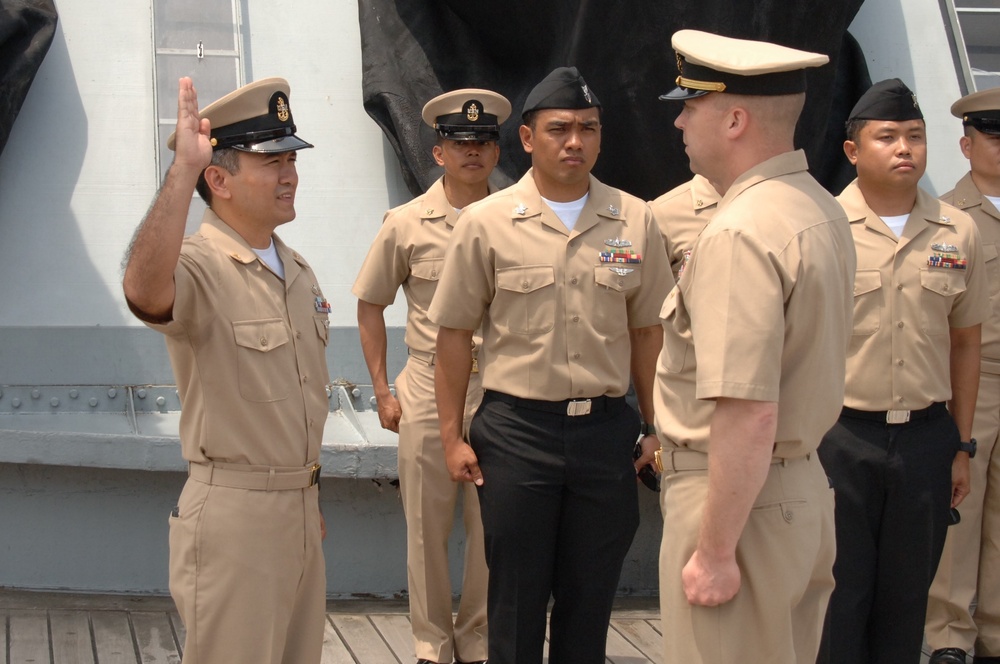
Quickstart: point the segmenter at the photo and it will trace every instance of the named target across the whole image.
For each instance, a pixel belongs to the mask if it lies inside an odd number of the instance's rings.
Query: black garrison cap
[[[863,120],[906,121],[911,120],[924,119],[915,95],[898,77],[881,81],[875,84],[865,92],[855,105],[850,113],[848,121]]]
[[[601,104],[596,95],[588,86],[576,67],[559,67],[553,71],[534,87],[527,97],[522,112],[522,118],[532,111],[544,109],[584,109],[594,107],[600,108]]]

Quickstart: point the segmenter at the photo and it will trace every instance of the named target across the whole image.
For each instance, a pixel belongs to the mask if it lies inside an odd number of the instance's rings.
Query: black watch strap
[[[975,438],[971,438],[969,442],[960,442],[958,447],[959,451],[968,453],[970,458],[974,458],[977,448],[977,442]]]
[[[645,422],[641,422],[640,429],[640,435],[643,436],[651,435],[655,435],[656,432],[653,424],[650,424]]]

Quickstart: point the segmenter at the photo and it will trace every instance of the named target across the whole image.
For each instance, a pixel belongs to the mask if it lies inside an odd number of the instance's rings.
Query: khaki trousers
[[[318,487],[270,492],[213,486],[189,478],[183,489],[178,504],[179,516],[170,518],[170,591],[186,629],[183,664],[319,664],[321,657],[325,619],[326,583],[318,501]]]
[[[691,606],[682,591],[681,572],[695,550],[708,490],[707,472],[703,470],[664,472],[660,500],[664,523],[659,562],[661,614],[664,640],[664,664],[815,664],[827,605],[834,583],[832,568],[835,559],[834,496],[815,452],[808,458],[773,464],[739,540],[736,554],[741,574],[741,588],[731,601],[716,607]]]
[[[407,564],[410,616],[417,657],[441,663],[481,661],[487,659],[487,596],[488,578],[478,497],[474,483],[453,483],[446,468],[434,395],[434,367],[412,355],[395,383],[402,411],[399,427],[399,454],[400,487],[407,528]],[[452,612],[452,587],[449,569],[448,544],[453,527],[456,503],[460,493],[463,499],[463,512],[466,540],[461,596],[456,618]],[[482,396],[479,373],[470,376],[465,418],[466,431]]]
[[[959,507],[962,522],[949,528],[945,546],[934,581],[930,589],[925,629],[928,645],[933,649],[957,647],[980,656],[1000,656],[1000,454],[997,443],[1000,430],[1000,367],[982,372],[972,435],[978,440],[977,454],[971,461],[971,491]],[[971,614],[970,605],[978,597],[975,615]],[[984,368],[992,364],[984,360]]]

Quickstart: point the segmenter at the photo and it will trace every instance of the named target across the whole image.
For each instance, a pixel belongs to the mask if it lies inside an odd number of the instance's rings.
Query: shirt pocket
[[[281,318],[232,322],[237,349],[238,381],[241,396],[249,402],[271,402],[286,399],[290,390],[289,381],[298,377],[287,326]]]
[[[990,292],[990,298],[995,313],[998,306],[997,299],[997,295],[1000,294],[1000,263],[997,244],[982,244],[982,254],[986,271]]]
[[[853,325],[853,335],[868,336],[877,332],[880,327],[880,320],[883,301],[883,295],[881,289],[881,274],[879,270],[857,270],[855,275]]]
[[[496,269],[496,295],[489,314],[494,323],[503,330],[522,335],[534,335],[551,331],[554,326],[556,293],[555,282],[555,270],[553,265],[534,265]]]
[[[929,335],[941,335],[949,332],[949,324],[948,319],[955,297],[966,291],[965,270],[961,270],[934,268],[925,268],[920,270],[921,293],[922,297],[919,307],[923,331]]]
[[[413,261],[410,265],[410,277],[408,281],[411,291],[411,297],[425,309],[429,307],[443,270],[444,258],[430,258]]]
[[[324,314],[322,315],[316,315],[313,317],[317,334],[324,347],[329,345],[329,316]]]
[[[660,316],[663,322],[664,332],[664,339],[661,354],[662,367],[669,373],[675,374],[680,372],[684,369],[690,346],[684,332],[689,331],[689,323],[680,304],[679,299],[681,297],[679,288],[675,287],[667,296],[661,308]]]
[[[594,278],[595,289],[592,305],[591,317],[595,330],[603,336],[610,339],[617,338],[628,331],[627,299],[635,289],[641,285],[641,268],[632,265],[619,269],[632,270],[627,274],[618,274],[606,265],[595,266]]]

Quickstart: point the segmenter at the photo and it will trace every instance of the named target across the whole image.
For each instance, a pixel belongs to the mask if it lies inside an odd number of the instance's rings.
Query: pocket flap
[[[854,297],[877,290],[881,289],[881,274],[879,270],[857,270],[855,276]]]
[[[430,281],[437,281],[441,276],[443,264],[443,258],[436,258],[432,259],[424,259],[415,261],[411,263],[410,268],[411,274],[415,277]]]
[[[554,267],[550,265],[537,265],[535,266],[523,266],[507,268],[500,268],[496,270],[496,287],[506,291],[528,293],[555,283]]]
[[[236,345],[246,348],[266,352],[286,344],[289,340],[288,330],[282,319],[263,319],[265,320],[236,321],[232,322]]]
[[[920,273],[920,279],[922,287],[940,295],[948,297],[956,295],[966,290],[965,271],[948,269],[932,268],[934,269],[922,269]]]
[[[984,261],[988,261],[995,260],[998,256],[998,250],[996,244],[983,244],[982,247]]]
[[[613,268],[607,265],[595,266],[595,282],[608,288],[621,292],[637,287],[641,284],[641,269],[630,265],[618,269],[633,270],[627,274],[621,275],[616,273]]]

